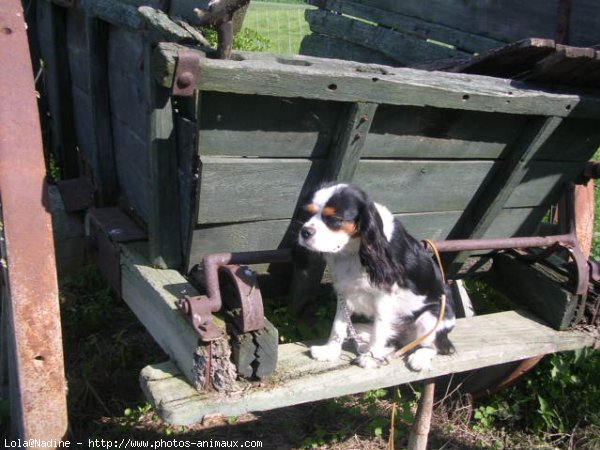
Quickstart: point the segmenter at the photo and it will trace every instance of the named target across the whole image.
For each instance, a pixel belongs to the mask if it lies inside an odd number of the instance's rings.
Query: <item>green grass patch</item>
[[[304,13],[309,6],[302,4],[252,2],[250,5],[245,17],[243,28],[253,30],[257,32],[268,40],[269,44],[265,51],[281,54],[295,54],[299,53],[300,44],[302,40],[310,31],[308,24],[305,20]]]

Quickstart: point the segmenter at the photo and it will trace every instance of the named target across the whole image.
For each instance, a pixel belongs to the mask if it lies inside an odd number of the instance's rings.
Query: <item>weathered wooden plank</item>
[[[514,183],[497,203],[493,203],[494,195],[481,205],[488,207],[530,207],[550,204],[556,200],[556,190],[565,182],[573,179],[583,169],[580,162],[566,162],[536,161],[524,166],[518,180],[512,172],[504,172],[496,161],[454,160],[380,160],[362,159],[352,180],[371,194],[375,200],[385,205],[395,213],[448,211],[461,210],[472,204],[473,195],[489,183],[492,176],[512,176]],[[321,161],[281,159],[247,159],[202,157],[201,184],[198,219],[199,224],[261,220],[291,218],[304,185],[313,186],[322,176],[325,164]],[[269,191],[269,201],[265,203],[264,198],[250,193]],[[489,220],[493,220],[494,214],[490,213]]]
[[[316,57],[338,59],[373,64],[380,64],[392,66],[397,66],[401,65],[398,61],[375,50],[371,49],[336,38],[318,33],[311,33],[303,38],[300,47],[299,53],[303,55],[307,55]]]
[[[381,103],[473,110],[488,112],[503,112],[515,114],[596,117],[600,114],[600,100],[592,96],[570,94],[550,93],[516,81],[472,75],[430,72],[405,68],[394,68],[307,57],[296,57],[293,64],[278,59],[274,55],[240,52],[237,61],[201,58],[202,76],[198,78],[197,87],[201,90],[317,99],[324,100]],[[172,75],[178,47],[175,43],[158,45],[153,62],[153,70],[158,82],[168,87],[172,86]]]
[[[375,26],[369,23],[321,10],[314,10],[308,9],[305,13],[306,19],[309,23],[311,31],[343,39],[348,41],[380,52],[398,61],[403,65],[407,65],[422,62],[424,58],[433,60],[437,59],[469,56],[464,52],[452,48],[427,41],[414,36],[395,31],[389,28]]]
[[[307,344],[301,343],[280,345],[278,368],[270,383],[256,387],[250,386],[238,395],[228,397],[199,394],[182,380],[176,368],[170,363],[150,366],[142,371],[140,379],[142,388],[162,418],[170,423],[188,425],[199,421],[207,414],[239,415],[244,412],[265,410],[361,392],[435,377],[522,359],[548,353],[570,350],[594,345],[595,337],[579,331],[557,332],[523,312],[509,312],[459,319],[451,337],[458,351],[453,356],[436,356],[431,371],[421,372],[411,372],[402,360],[396,360],[377,370],[365,370],[349,363],[355,356],[346,350],[339,361],[328,363],[319,362],[310,358]]]
[[[144,58],[144,42],[140,35],[123,28],[115,27],[110,27],[108,38],[108,76],[111,114],[124,124],[128,124],[138,135],[145,138],[147,125],[146,116],[149,100],[145,97],[143,64]]]
[[[348,105],[347,110],[341,114],[335,134],[335,140],[329,153],[324,178],[328,181],[352,181],[360,161],[364,144],[377,111],[378,105],[371,103],[357,103]]]
[[[430,22],[395,12],[361,4],[360,2],[335,0],[308,0],[309,3],[324,9],[359,18],[366,21],[371,22],[425,39],[431,39],[451,45],[459,49],[474,53],[501,46],[504,42],[442,25],[438,23],[439,19]],[[427,58],[426,54],[421,58]]]
[[[332,133],[341,107],[341,103],[291,98],[231,94],[212,92],[204,92],[201,97],[198,148],[200,155],[283,157],[304,158],[322,158],[326,155],[332,139]]]
[[[198,343],[198,336],[179,310],[177,304],[178,299],[186,295],[198,295],[196,291],[179,272],[172,270],[164,270],[152,268],[149,262],[140,252],[139,244],[121,244],[121,269],[122,289],[121,296],[155,340],[165,352],[178,366],[188,381],[194,382],[195,366],[194,356]]]
[[[513,191],[506,200],[505,207],[517,207],[541,205],[549,206],[557,202],[568,182],[573,182],[582,174],[583,168],[580,162],[542,161],[533,161],[526,169],[518,186],[515,187]]]
[[[154,266],[164,268],[180,268],[182,261],[181,226],[180,222],[181,218],[177,160],[176,137],[171,91],[157,84],[152,73],[146,69],[144,84],[145,97],[149,104],[147,133],[149,205],[149,212],[147,221],[149,238],[148,244],[149,250],[149,259]],[[152,51],[151,44],[147,43],[145,54],[145,67],[151,67],[150,60]]]
[[[380,106],[365,142],[363,152],[365,157],[388,158],[415,158],[440,159],[458,158],[491,159],[500,157],[507,144],[514,140],[525,121],[525,117],[514,115],[437,108],[384,105]],[[484,123],[489,125],[477,126]]]
[[[562,84],[571,84],[581,75],[590,71],[589,65],[596,65],[596,50],[589,48],[584,48],[556,45],[556,51],[539,61],[526,73],[519,78],[536,82]],[[597,85],[600,81],[600,76],[595,80],[593,79],[589,80]]]
[[[117,171],[113,147],[108,72],[108,59],[107,55],[108,27],[105,23],[93,18],[86,18],[86,46],[90,63],[88,77],[88,90],[90,99],[91,121],[93,125],[90,134],[92,146],[89,152],[93,155],[91,160],[94,173],[94,180],[98,195],[98,206],[115,205],[118,189]]]
[[[176,148],[177,152],[179,189],[181,218],[180,222],[182,251],[183,256],[188,255],[191,243],[191,236],[197,212],[197,202],[199,161],[198,160],[196,148],[197,144],[197,123],[178,115],[176,118],[177,142]]]
[[[453,72],[471,73],[510,78],[527,71],[537,62],[555,51],[555,42],[550,39],[530,38],[508,44],[502,47],[484,52],[469,60],[457,64],[445,70]]]
[[[149,6],[142,6],[137,9],[142,21],[141,29],[143,29],[146,40],[153,43],[167,41],[194,45],[199,43],[210,49],[210,45],[199,30],[199,29],[191,26],[182,20],[172,18],[166,13],[159,9],[156,9]]]
[[[65,13],[68,65],[71,86],[81,89],[83,92],[88,93],[88,74],[90,63],[90,56],[87,50],[87,40],[82,38],[86,32],[86,24],[85,15],[79,10],[75,8],[68,8]],[[77,119],[77,113],[74,118]]]
[[[507,42],[511,42],[530,37],[554,38],[557,32],[558,16],[558,0],[535,0],[525,3],[518,0],[506,0],[491,2],[466,2],[459,0],[411,0],[399,2],[395,0],[354,0],[355,2],[445,25],[449,27]],[[600,12],[599,4],[593,0],[572,0],[571,5],[569,28],[569,44],[580,46],[590,46],[600,41],[600,31],[593,26]]]
[[[528,308],[554,328],[558,330],[566,330],[578,320],[577,313],[583,311],[582,304],[585,300],[582,296],[574,294],[569,289],[567,276],[538,263],[528,263],[517,258],[513,255],[502,253],[495,256],[492,269],[486,276],[486,280],[490,281],[492,285],[518,303]],[[510,283],[505,282],[510,279]]]
[[[313,186],[321,177],[323,166],[323,160],[291,159],[278,159],[254,158],[250,159],[207,157],[201,159],[201,173],[198,215],[198,223],[231,222],[238,222],[246,220],[277,219],[292,217],[299,196],[305,183]]]
[[[38,43],[44,63],[44,69],[43,73],[50,112],[48,119],[51,131],[50,145],[53,153],[57,160],[63,176],[68,178],[78,176],[78,165],[75,133],[72,126],[73,120],[72,98],[69,71],[64,69],[70,67],[67,52],[66,19],[66,10],[48,2],[40,2],[36,8],[36,21],[38,32]]]
[[[540,149],[536,157],[542,160],[585,161],[591,159],[593,155],[600,145],[600,128],[597,120],[580,119],[576,120],[566,119],[559,126],[555,132],[543,145]]]
[[[90,18],[97,18],[116,26],[121,27],[126,27],[137,31],[141,26],[141,19],[135,5],[131,5],[126,2],[114,0],[80,0],[80,6]]]
[[[148,158],[146,150],[146,141],[139,136],[127,125],[119,120],[114,116],[111,116],[111,122],[113,145],[120,193],[134,210],[136,214],[145,221],[148,219],[149,211]]]
[[[531,120],[517,140],[509,148],[507,157],[499,166],[480,194],[475,196],[465,217],[452,233],[452,238],[469,238],[473,239],[480,238],[494,221],[499,211],[504,207],[516,188],[520,185],[527,173],[528,167],[537,152],[549,137],[553,134],[563,119],[554,117],[544,118],[539,117]],[[460,252],[448,262],[452,266],[451,271],[456,271],[468,256],[468,252]]]

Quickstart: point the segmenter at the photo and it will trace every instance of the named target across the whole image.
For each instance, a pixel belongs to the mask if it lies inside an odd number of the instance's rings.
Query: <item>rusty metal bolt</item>
[[[189,87],[193,84],[194,80],[194,76],[191,72],[187,71],[185,71],[179,75],[176,81],[178,89],[185,89]]]

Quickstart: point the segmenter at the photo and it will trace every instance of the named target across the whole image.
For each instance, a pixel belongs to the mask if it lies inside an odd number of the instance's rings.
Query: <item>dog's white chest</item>
[[[415,294],[408,289],[402,288],[395,285],[390,292],[383,291],[370,283],[367,275],[357,255],[353,257],[326,257],[334,285],[337,294],[345,300],[351,310],[355,313],[370,318],[382,315],[390,314],[394,316],[410,316],[412,312],[419,309],[423,306],[425,297]]]

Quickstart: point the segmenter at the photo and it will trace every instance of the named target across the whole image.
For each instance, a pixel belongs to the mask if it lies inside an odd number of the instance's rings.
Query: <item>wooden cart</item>
[[[63,182],[67,210],[87,210],[87,230],[96,242],[96,259],[112,284],[172,360],[143,369],[140,383],[161,417],[172,424],[191,424],[212,413],[235,415],[385,387],[597,344],[595,335],[572,328],[581,321],[586,302],[588,274],[564,264],[547,269],[483,248],[453,252],[446,263],[453,278],[473,275],[491,267],[490,279],[526,271],[528,276],[514,282],[512,296],[531,310],[461,318],[453,334],[457,354],[435,358],[433,370],[415,374],[400,359],[374,372],[351,365],[349,352],[336,364],[312,361],[303,342],[270,347],[277,332],[267,325],[235,348],[251,349],[255,365],[277,354],[276,371],[260,383],[239,379],[237,392],[198,392],[205,344],[178,308],[180,298],[198,293],[188,275],[210,253],[287,249],[293,244],[297,204],[303,193],[323,180],[353,180],[390,208],[414,236],[438,241],[536,237],[550,208],[558,202],[569,184],[580,180],[587,163],[600,145],[600,106],[596,49],[580,53],[552,43],[561,0],[547,17],[538,13],[540,24],[552,23],[550,31],[542,27],[536,39],[487,54],[487,50],[530,36],[507,32],[532,29],[526,24],[499,27],[504,35],[490,36],[490,23],[515,24],[509,13],[521,3],[508,1],[469,7],[463,2],[402,2],[321,0],[307,15],[315,34],[304,40],[303,51],[319,56],[291,56],[238,52],[228,61],[209,57],[200,45],[190,1],[57,1],[32,3],[32,23],[43,60],[51,129],[49,144],[72,186]],[[254,268],[292,298],[291,308],[302,305],[321,281],[322,269],[304,275],[287,266],[261,266]],[[600,8],[584,0],[571,2],[571,44],[586,47],[594,29],[585,20]],[[579,73],[576,85],[557,85],[548,76],[551,60],[571,67],[569,74],[586,64],[591,80]],[[515,54],[529,63],[522,81],[489,70],[489,66],[506,67]],[[446,72],[396,66],[424,63],[431,59]],[[91,186],[94,196],[84,201],[72,195],[84,186]],[[341,35],[367,45],[368,49],[338,41]],[[550,230],[549,235],[567,235],[566,231]],[[566,247],[578,249],[577,241],[568,241]],[[216,326],[225,329],[223,319],[215,319]],[[427,16],[443,7],[444,15]],[[521,8],[539,8],[538,1]],[[349,57],[352,62],[324,57]]]

